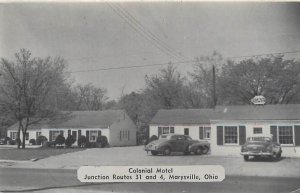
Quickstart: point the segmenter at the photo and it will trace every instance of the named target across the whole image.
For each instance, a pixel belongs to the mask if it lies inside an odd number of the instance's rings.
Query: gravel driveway
[[[147,155],[142,146],[135,146],[133,147],[121,147],[86,149],[88,150],[77,152],[64,154],[43,159],[33,162],[17,163],[12,167],[41,168],[55,168],[76,169],[80,166],[87,165],[147,165],[192,165],[222,165],[225,169],[227,175],[259,176],[297,177],[300,177],[300,159],[294,158],[284,158],[270,163],[268,160],[260,160],[245,162],[241,156],[233,157],[229,157],[205,155],[185,155],[157,156]]]

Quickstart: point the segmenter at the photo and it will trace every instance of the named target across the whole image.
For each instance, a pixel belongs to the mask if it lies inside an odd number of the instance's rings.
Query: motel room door
[[[72,131],[72,137],[77,140],[77,131]]]

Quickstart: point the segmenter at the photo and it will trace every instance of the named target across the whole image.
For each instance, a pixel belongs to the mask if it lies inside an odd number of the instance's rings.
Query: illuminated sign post
[[[266,102],[266,98],[264,96],[260,95],[259,96],[255,96],[255,97],[251,99],[251,102],[256,105],[264,105]]]

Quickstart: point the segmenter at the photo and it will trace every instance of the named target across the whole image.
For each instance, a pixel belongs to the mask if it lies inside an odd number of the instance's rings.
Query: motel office
[[[241,145],[245,143],[246,139],[250,136],[261,135],[272,136],[274,142],[280,143],[283,151],[283,156],[292,157],[300,157],[300,105],[289,104],[287,105],[266,105],[218,106],[214,109],[183,109],[161,110],[155,115],[150,124],[149,133],[150,136],[154,135],[158,136],[162,134],[173,133],[189,135],[194,139],[205,140],[211,142],[211,155],[240,155]]]

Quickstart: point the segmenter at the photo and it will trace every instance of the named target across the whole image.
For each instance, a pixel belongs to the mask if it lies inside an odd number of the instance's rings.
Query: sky
[[[14,54],[22,48],[30,50],[33,56],[40,57],[50,56],[55,57],[59,56],[65,58],[68,64],[68,68],[75,83],[82,84],[92,83],[96,86],[107,88],[109,99],[118,99],[123,94],[139,90],[145,87],[145,75],[156,75],[163,66],[153,66],[149,67],[99,71],[95,69],[125,66],[139,66],[172,62],[190,61],[197,57],[210,55],[216,50],[225,58],[230,57],[294,51],[300,51],[300,3],[264,3],[260,2],[252,3],[180,2],[173,3],[161,2],[151,3],[25,3],[0,4],[0,57],[13,60]],[[179,71],[185,75],[193,70],[193,62],[186,62],[176,66]],[[300,53],[289,56],[299,58]],[[85,70],[89,72],[75,72]]]

